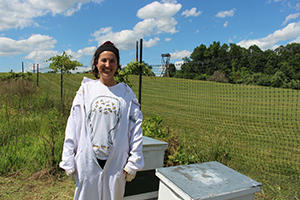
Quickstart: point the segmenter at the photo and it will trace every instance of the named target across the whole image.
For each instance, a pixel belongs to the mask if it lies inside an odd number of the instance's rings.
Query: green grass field
[[[142,110],[145,119],[157,116],[161,117],[165,126],[173,134],[177,135],[183,150],[176,155],[178,160],[186,160],[182,163],[201,162],[216,160],[264,184],[262,192],[256,195],[256,199],[299,199],[300,167],[300,91],[295,90],[243,85],[224,84],[212,82],[170,78],[148,77],[143,77],[142,92]],[[55,74],[40,74],[40,87],[37,92],[46,95],[55,102],[60,102],[60,76]],[[70,108],[75,93],[79,86],[83,76],[82,74],[65,74],[64,79],[64,99],[66,110]],[[138,76],[130,76],[134,91],[138,96]]]
[[[270,199],[299,199],[300,163],[300,91],[294,90],[255,86],[224,84],[212,82],[168,78],[144,77],[142,95],[142,109],[146,117],[157,115],[162,116],[166,125],[175,131],[179,136],[186,149],[188,154],[195,155],[198,161],[217,160],[238,171],[258,181],[263,183],[263,190],[260,197]],[[136,77],[133,82],[138,82]]]

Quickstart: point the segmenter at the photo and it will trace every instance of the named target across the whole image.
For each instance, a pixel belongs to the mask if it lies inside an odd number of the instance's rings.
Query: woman
[[[109,41],[103,44],[95,51],[92,63],[93,72],[97,80],[84,78],[80,87],[75,96],[66,128],[64,145],[60,167],[64,169],[67,175],[71,175],[75,172],[76,184],[74,199],[83,200],[114,200],[123,199],[126,181],[130,181],[135,177],[136,171],[141,170],[144,165],[144,161],[142,153],[142,131],[141,127],[142,119],[142,114],[138,103],[136,97],[130,88],[124,83],[119,83],[113,78],[120,66],[119,50]]]

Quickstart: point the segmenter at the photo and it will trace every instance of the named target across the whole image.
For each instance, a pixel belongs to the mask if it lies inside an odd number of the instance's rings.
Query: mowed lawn
[[[181,141],[191,154],[198,155],[198,159],[204,161],[215,159],[264,184],[262,197],[267,198],[273,197],[280,198],[299,198],[300,160],[300,91],[295,90],[274,88],[257,86],[225,84],[205,81],[198,81],[170,78],[144,77],[142,91],[142,109],[146,117],[158,115],[163,117],[165,124],[177,132],[180,137]]]
[[[217,160],[263,184],[263,191],[256,197],[263,199],[300,199],[300,188],[299,184],[300,176],[300,91],[287,89],[245,85],[236,85],[220,83],[172,78],[150,77],[143,77],[142,88],[142,110],[145,119],[157,116],[162,117],[164,125],[173,133],[179,136],[180,142],[184,147],[186,153],[194,156],[194,160],[201,162],[213,160]],[[47,92],[49,96],[56,99],[60,99],[60,76],[55,74],[40,74],[40,89]],[[64,79],[64,101],[69,107],[84,75],[80,74],[65,74]],[[138,97],[138,76],[130,76],[133,90]],[[89,74],[84,76],[93,77]]]

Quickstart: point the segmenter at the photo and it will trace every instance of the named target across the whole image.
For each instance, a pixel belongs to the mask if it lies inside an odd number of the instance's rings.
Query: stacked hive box
[[[149,137],[143,136],[143,152],[145,163],[145,165],[142,171],[137,172],[136,178],[131,182],[126,183],[125,197],[124,200],[138,200],[153,199],[157,198],[158,194],[159,184],[159,179],[155,175],[155,169],[163,167],[164,153],[168,146],[167,142],[160,141]]]

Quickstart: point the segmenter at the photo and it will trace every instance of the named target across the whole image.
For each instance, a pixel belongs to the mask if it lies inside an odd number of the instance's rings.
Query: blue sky
[[[300,42],[300,0],[187,0],[183,1],[177,0],[164,0],[158,1],[140,0],[33,0],[0,0],[0,72],[6,72],[12,70],[21,72],[23,60],[26,70],[31,70],[33,63],[38,63],[46,72],[49,65],[43,61],[53,56],[61,55],[64,50],[75,59],[79,61],[85,66],[89,68],[93,54],[97,46],[110,39],[120,49],[121,59],[121,65],[125,65],[131,61],[135,60],[135,49],[136,41],[143,37],[144,42],[143,59],[146,63],[153,65],[161,64],[161,53],[171,53],[171,63],[180,60],[184,57],[189,56],[193,49],[201,44],[208,46],[215,41],[228,44],[234,43],[247,48],[251,45],[256,44],[262,49],[273,49],[279,46],[294,42]]]

